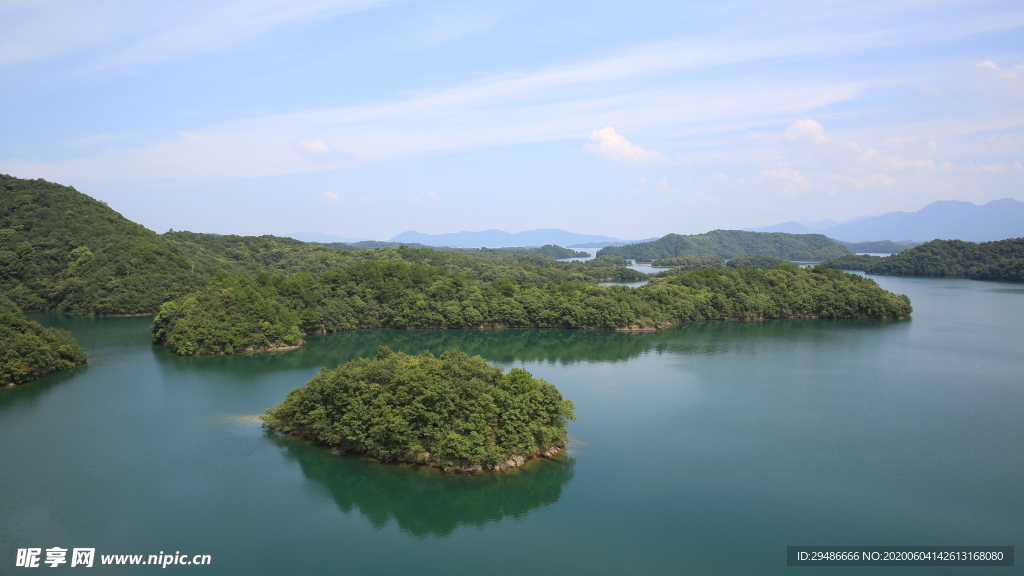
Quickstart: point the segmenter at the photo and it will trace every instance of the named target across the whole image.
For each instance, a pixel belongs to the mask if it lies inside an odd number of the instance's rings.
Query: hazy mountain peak
[[[981,206],[966,201],[950,200],[932,202],[915,212],[891,212],[876,216],[864,217],[813,230],[839,240],[850,242],[862,242],[903,239],[921,242],[937,239],[957,239],[978,242],[1020,237],[1024,236],[1024,203],[1010,198],[991,201]],[[812,230],[796,222],[787,222],[773,226],[747,229],[751,231],[805,233]],[[798,226],[804,228],[805,232],[798,232]]]

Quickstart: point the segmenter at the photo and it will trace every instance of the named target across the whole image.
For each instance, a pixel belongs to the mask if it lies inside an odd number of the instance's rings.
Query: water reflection
[[[393,519],[400,529],[416,536],[448,536],[461,526],[481,528],[489,524],[511,519],[517,521],[534,511],[554,504],[560,499],[563,488],[573,477],[574,460],[566,457],[532,461],[523,469],[498,474],[460,475],[447,474],[433,469],[381,463],[347,455],[337,456],[324,447],[303,440],[267,432],[266,439],[279,447],[288,459],[296,461],[307,478],[324,486],[340,509],[346,513],[358,511],[377,529],[382,529]]]
[[[999,293],[1020,294],[1024,294],[1024,288],[999,288],[995,289],[991,289],[983,290],[986,292]]]
[[[48,375],[38,380],[15,386],[0,388],[0,411],[13,408],[25,409],[36,406],[39,401],[65,383],[78,376],[84,375],[89,370],[89,365],[82,365],[68,370]]]
[[[810,319],[806,320],[714,321],[687,323],[656,332],[625,332],[586,330],[533,329],[479,330],[363,330],[307,337],[308,344],[300,349],[282,352],[198,357],[175,356],[161,347],[152,347],[162,369],[177,371],[214,371],[252,377],[279,370],[304,370],[336,366],[351,359],[372,357],[380,345],[387,345],[393,350],[416,355],[427,350],[437,355],[455,347],[472,356],[479,355],[491,362],[505,363],[542,361],[570,365],[581,362],[625,362],[647,353],[718,354],[741,352],[767,339],[778,339],[782,342],[810,339],[816,340],[841,337],[848,331],[898,330],[897,326],[910,324],[904,321]]]

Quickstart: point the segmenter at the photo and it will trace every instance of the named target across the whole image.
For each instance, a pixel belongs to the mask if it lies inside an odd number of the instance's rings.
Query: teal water
[[[786,568],[786,545],[1024,545],[1024,354],[1024,285],[961,280],[878,277],[884,288],[910,295],[916,309],[912,321],[781,321],[689,324],[657,333],[631,334],[589,331],[361,331],[310,338],[308,347],[291,352],[182,359],[148,343],[148,318],[33,317],[49,325],[70,329],[90,353],[90,365],[15,389],[0,390],[0,573],[13,573],[17,547],[95,547],[100,554],[211,554],[211,567],[169,566],[169,572],[220,574],[865,574],[1021,574],[1021,567],[993,568]],[[504,475],[458,476],[334,455],[324,448],[264,431],[251,419],[324,367],[373,353],[380,344],[411,353],[457,347],[507,367],[521,366],[555,384],[578,406],[568,455]],[[98,566],[86,574],[152,573],[157,567]]]

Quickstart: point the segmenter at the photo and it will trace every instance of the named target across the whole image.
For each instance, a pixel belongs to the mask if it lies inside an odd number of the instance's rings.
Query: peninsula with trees
[[[977,243],[958,240],[933,240],[889,256],[849,255],[822,261],[824,267],[847,270],[861,270],[868,274],[959,277],[983,280],[1024,281],[1024,237],[1004,240]]]
[[[302,344],[301,335],[367,328],[547,328],[633,330],[655,330],[683,322],[710,320],[756,320],[774,318],[856,318],[907,319],[912,311],[909,298],[885,291],[868,278],[822,267],[803,269],[791,264],[770,269],[709,267],[669,276],[636,288],[567,280],[562,282],[520,280],[505,275],[477,278],[437,266],[401,261],[371,261],[319,274],[218,275],[202,290],[164,304],[153,322],[153,340],[182,355],[215,354],[288,348]]]
[[[0,295],[0,387],[22,384],[35,380],[51,373],[72,368],[87,362],[87,354],[77,343],[69,332],[52,328],[45,328],[37,322],[28,320],[20,309],[6,297]]]

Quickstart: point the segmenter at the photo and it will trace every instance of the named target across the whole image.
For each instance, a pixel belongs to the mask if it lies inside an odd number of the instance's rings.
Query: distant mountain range
[[[842,223],[823,221],[806,225],[793,221],[766,227],[745,229],[750,231],[769,232],[782,232],[798,234],[820,233],[844,242],[865,242],[883,240],[926,242],[935,239],[955,239],[978,242],[1024,237],[1024,203],[1007,198],[993,201],[980,206],[965,201],[938,201],[928,205],[916,212],[893,212],[871,217],[863,217]]]
[[[339,242],[349,244],[369,240],[364,238],[360,238],[344,237],[322,233],[308,232],[288,233],[284,236],[305,242],[328,243],[335,243]]]
[[[434,234],[426,234],[413,231],[404,232],[390,239],[391,242],[416,243],[431,246],[503,248],[501,247],[536,247],[552,244],[564,247],[599,247],[624,244],[630,242],[607,236],[574,233],[559,229],[539,229],[514,233],[494,229],[478,232],[465,232]]]

